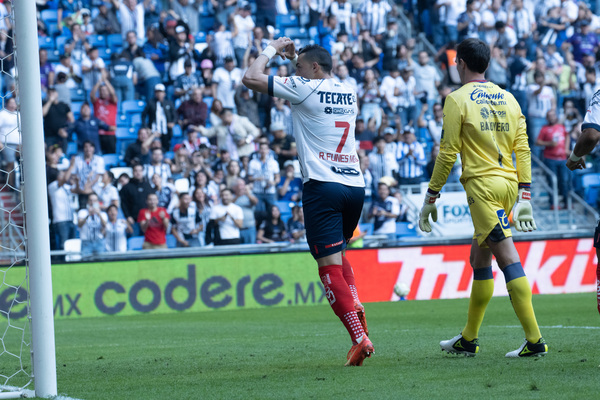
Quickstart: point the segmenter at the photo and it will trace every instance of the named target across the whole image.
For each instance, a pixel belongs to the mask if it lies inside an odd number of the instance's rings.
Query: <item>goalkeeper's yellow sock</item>
[[[515,312],[520,321],[525,333],[526,338],[529,342],[536,343],[542,337],[536,319],[532,304],[532,294],[531,289],[520,262],[516,262],[507,266],[502,270],[505,276],[507,289]]]
[[[470,298],[468,313],[468,317],[466,325],[462,331],[462,337],[468,341],[471,341],[478,338],[479,329],[482,323],[487,306],[493,294],[494,286],[493,275],[491,266],[480,269],[474,269],[474,274]]]

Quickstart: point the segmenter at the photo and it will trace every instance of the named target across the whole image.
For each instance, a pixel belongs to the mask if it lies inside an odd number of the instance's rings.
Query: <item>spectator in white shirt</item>
[[[91,255],[103,253],[105,250],[104,232],[108,217],[105,212],[101,211],[98,197],[94,192],[88,196],[86,207],[79,210],[78,215],[78,224],[79,234],[81,241],[81,252],[83,257]]]
[[[379,181],[378,186],[378,199],[374,201],[368,216],[374,219],[374,235],[384,235],[388,236],[388,239],[395,239],[396,229],[396,220],[400,213],[400,205],[398,201],[391,193],[389,186],[385,183]]]
[[[252,159],[249,164],[248,177],[249,181],[253,183],[254,194],[259,200],[256,206],[256,211],[265,211],[270,210],[272,206],[276,204],[277,198],[276,186],[280,179],[280,171],[279,164],[270,155],[269,143],[261,143],[259,149],[259,158]]]
[[[127,251],[127,234],[133,234],[133,229],[126,219],[118,218],[119,212],[117,205],[111,204],[107,210],[108,220],[105,226],[105,237],[106,251],[111,252],[123,252]]]
[[[238,34],[233,39],[234,51],[238,67],[243,64],[244,55],[250,44],[250,40],[255,24],[251,16],[251,7],[249,3],[243,2],[245,3],[233,17],[233,22],[237,28]]]
[[[162,186],[166,185],[168,181],[171,177],[171,169],[170,165],[164,162],[164,154],[161,148],[155,148],[151,150],[150,164],[144,164],[144,176],[148,181],[152,182],[152,177],[156,174],[160,176],[162,181]],[[153,183],[151,187],[154,187]]]
[[[71,195],[75,188],[69,183],[74,166],[73,158],[70,165],[66,171],[60,171],[56,180],[48,185],[48,193],[52,210],[52,229],[54,232],[56,241],[53,248],[57,250],[64,250],[64,241],[74,238],[76,234],[74,220],[74,212],[71,203]]]
[[[81,69],[83,76],[83,88],[89,93],[98,81],[106,74],[106,70],[104,60],[99,57],[99,52],[97,47],[91,47],[87,52],[87,57],[84,58],[81,64]]]
[[[117,189],[113,184],[115,179],[114,174],[110,171],[106,171],[102,177],[102,189],[98,193],[98,198],[99,196],[101,210],[106,212],[111,205],[120,206],[120,199],[119,194]]]
[[[240,69],[235,66],[233,57],[229,56],[224,58],[224,66],[216,69],[213,76],[213,85],[216,91],[216,97],[221,101],[224,108],[236,109],[235,98],[235,90],[241,83],[242,74]]]
[[[18,119],[17,104],[14,97],[6,98],[4,108],[0,112],[0,155],[5,171],[12,171],[16,160],[16,151],[20,150],[21,142],[21,136],[18,129]]]
[[[212,207],[210,218],[216,225],[218,232],[218,237],[215,238],[215,245],[228,245],[239,244],[241,243],[240,234],[240,230],[243,226],[243,210],[233,202],[233,195],[231,190],[226,188],[221,191],[222,204],[218,204]]]
[[[105,166],[104,159],[100,156],[95,154],[95,147],[93,143],[89,141],[85,141],[83,147],[83,154],[75,157],[75,168],[73,172],[78,183],[75,191],[79,196],[79,204],[82,205],[87,203],[87,196],[95,192],[99,192],[101,188],[99,187],[98,182],[105,172]]]

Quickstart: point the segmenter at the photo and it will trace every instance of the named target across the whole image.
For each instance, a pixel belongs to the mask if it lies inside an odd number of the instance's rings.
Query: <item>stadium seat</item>
[[[67,146],[67,150],[66,154],[68,158],[69,158],[74,155],[77,155],[78,151],[77,147],[77,143],[74,141],[70,141],[72,142],[68,142]]]
[[[308,39],[303,39],[295,38],[294,41],[296,49],[302,49],[302,48],[314,43],[315,42],[307,38]]]
[[[130,126],[135,127],[137,131],[142,122],[141,113],[133,113],[131,114],[130,115]]]
[[[117,122],[117,127],[124,127],[128,128],[131,127],[130,122],[131,124],[131,120],[129,116],[125,114],[121,114],[117,116],[116,124]]]
[[[117,127],[115,134],[116,138],[119,139],[132,140],[136,140],[137,138],[137,134],[136,130],[132,127],[126,128],[128,127]]]
[[[166,240],[168,249],[169,248],[176,248],[177,246],[177,241],[174,235],[168,234],[170,235],[166,235]]]
[[[289,27],[284,29],[284,35],[292,39],[309,39],[309,35],[308,31],[304,28],[300,27]]]
[[[584,191],[584,198],[587,203],[592,206],[596,208],[598,200],[598,196],[600,193],[600,173],[590,173],[582,176],[581,181],[582,186]]]
[[[70,91],[71,101],[74,102],[83,102],[87,100],[83,89],[75,88],[71,88]]]
[[[38,36],[38,44],[40,49],[53,50],[55,46],[55,43],[53,38],[48,36]]]
[[[84,102],[82,101],[71,101],[71,105],[70,107],[71,111],[75,114],[79,114],[80,112],[81,106],[82,106]]]
[[[282,221],[287,222],[288,219],[292,217],[292,213],[291,209],[294,205],[294,202],[286,201],[277,201],[276,204],[278,207],[281,213],[281,217]],[[267,210],[267,213],[270,213],[270,210]]]
[[[142,100],[126,100],[122,102],[122,104],[121,109],[123,114],[130,114],[141,113],[144,109],[146,105],[146,103]]]
[[[175,124],[172,130],[173,132],[173,138],[181,138],[183,135],[182,129],[180,125],[179,124]]]
[[[145,238],[143,237],[145,236],[134,236],[136,237],[132,237],[127,240],[127,246],[128,250],[142,250],[143,243]]]
[[[92,46],[94,46],[100,48],[105,48],[107,47],[107,43],[106,38],[104,35],[90,35],[87,37],[88,43]]]
[[[298,27],[299,25],[299,21],[296,15],[290,14],[282,14],[276,16],[276,27],[281,30],[285,28],[292,27]]]
[[[213,97],[208,96],[203,98],[203,102],[207,105],[208,110],[210,111],[211,108],[213,103],[214,99]]]
[[[112,49],[108,48],[100,48],[98,49],[99,57],[102,58],[105,62],[105,63],[110,61],[113,53]]]
[[[360,223],[359,226],[360,231],[362,232],[366,232],[367,235],[372,235],[373,233],[373,224],[371,223]]]
[[[200,16],[200,22],[201,30],[206,31],[210,31],[214,29],[215,29],[215,17],[213,16]]]
[[[198,32],[195,37],[196,44],[197,43],[205,43],[206,41],[206,33],[204,32]]]
[[[55,9],[45,9],[47,10],[42,10],[40,13],[40,19],[47,25],[50,23],[57,23],[58,19],[58,11]]]
[[[121,162],[120,158],[118,154],[106,154],[102,155],[103,159],[104,159],[105,167],[108,168],[115,167],[119,167],[121,163]]]
[[[415,225],[409,222],[400,222],[396,223],[396,236],[397,238],[404,237],[413,237],[418,236],[417,231]]]
[[[72,239],[68,239],[64,241],[64,251],[68,252],[81,253],[81,239],[77,238]],[[65,256],[65,261],[69,262],[80,261],[82,257],[81,258],[81,254],[73,254]]]
[[[106,43],[107,47],[112,49],[117,52],[117,49],[121,49],[123,45],[123,40],[121,34],[111,34],[106,36]]]
[[[70,36],[62,35],[57,37],[56,36],[55,45],[57,47],[55,47],[62,55],[64,52],[64,47],[67,41],[72,38]]]
[[[51,22],[46,24],[46,29],[49,36],[54,37],[59,35],[60,33],[58,26],[56,22]]]
[[[60,53],[58,50],[54,49],[48,49],[48,61],[52,63],[58,63],[60,60]]]

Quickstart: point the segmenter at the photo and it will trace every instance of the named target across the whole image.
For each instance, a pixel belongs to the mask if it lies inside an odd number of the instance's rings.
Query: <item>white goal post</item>
[[[57,388],[53,310],[52,282],[50,257],[45,159],[38,46],[36,6],[36,0],[11,0],[14,14],[14,29],[15,57],[17,81],[16,91],[20,121],[20,129],[22,142],[21,153],[22,183],[24,208],[26,262],[28,266],[29,290],[29,309],[31,336],[31,353],[33,369],[32,375],[36,397],[45,397],[57,396]],[[20,356],[25,358],[27,353]]]

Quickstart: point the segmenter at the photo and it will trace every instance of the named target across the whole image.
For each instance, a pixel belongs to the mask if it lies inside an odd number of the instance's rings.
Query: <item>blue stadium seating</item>
[[[195,39],[196,43],[205,43],[206,41],[206,33],[201,31],[196,34]]]
[[[72,88],[71,90],[70,88],[71,101],[74,102],[83,102],[87,100],[83,89],[76,88]]]
[[[131,119],[129,115],[125,114],[121,114],[117,116],[116,124],[117,122],[117,127],[124,127],[129,128],[131,123]]]
[[[292,39],[310,39],[308,31],[304,28],[300,27],[289,27],[284,29],[284,35]]]
[[[111,34],[107,36],[106,37],[106,43],[107,47],[113,49],[113,51],[120,51],[120,50],[123,46],[123,40],[121,34]]]
[[[74,155],[77,155],[78,152],[77,147],[77,143],[74,141],[70,141],[72,142],[69,142],[68,141],[66,154],[68,158],[69,158]]]
[[[99,57],[101,58],[106,62],[110,61],[111,57],[113,53],[113,50],[109,48],[100,48],[98,49]]]
[[[94,46],[100,48],[105,48],[107,47],[107,43],[106,38],[104,35],[90,35],[87,37],[88,43],[92,46]]]
[[[104,154],[102,156],[104,160],[106,170],[107,169],[109,169],[113,167],[117,167],[121,166],[121,161],[118,154]]]
[[[58,11],[55,9],[45,9],[47,10],[42,10],[40,13],[40,19],[47,25],[50,23],[57,23],[58,17]]]
[[[60,54],[58,50],[52,49],[48,49],[48,55],[47,53],[48,59],[48,61],[54,63],[58,63],[60,60]]]
[[[136,140],[137,138],[137,133],[134,127],[127,128],[125,127],[117,127],[115,134],[117,139],[126,139],[124,140],[131,139]]]
[[[299,25],[299,21],[296,15],[290,14],[284,15],[286,14],[281,14],[283,15],[277,15],[276,18],[276,27],[281,30],[285,28],[292,27],[298,27]]]
[[[146,103],[142,100],[126,100],[122,102],[122,104],[121,109],[123,114],[130,114],[141,113],[144,109],[146,105]]]
[[[584,191],[584,198],[587,203],[592,206],[596,207],[598,203],[598,196],[600,193],[600,173],[591,173],[582,176],[582,184]]]
[[[170,235],[166,235],[166,240],[168,249],[169,248],[176,248],[177,246],[177,241],[174,235],[168,234]]]
[[[181,138],[183,135],[182,129],[180,125],[179,124],[175,124],[172,131],[173,131],[173,137],[176,138]]]
[[[141,250],[144,240],[144,236],[136,236],[128,239],[127,244],[128,250]]]
[[[277,201],[276,204],[278,207],[281,213],[281,218],[286,224],[288,220],[288,219],[292,217],[292,213],[291,208],[293,207],[294,203],[289,201]],[[267,210],[267,213],[270,213],[270,210]]]
[[[214,99],[213,97],[208,96],[203,98],[203,102],[206,103],[208,110],[210,111],[211,108],[213,103]]]
[[[48,22],[50,23],[46,23],[46,29],[49,36],[54,37],[60,34],[57,23],[55,22]]]
[[[53,38],[48,36],[38,36],[38,44],[40,49],[42,49],[53,50],[55,47],[55,43]]]
[[[215,29],[215,17],[213,16],[200,16],[200,22],[201,30],[205,31],[209,31]]]
[[[415,225],[413,223],[407,222],[400,222],[396,223],[396,236],[397,238],[404,237],[414,237],[418,236]]]
[[[61,54],[64,53],[64,48],[65,44],[71,37],[66,35],[62,35],[57,37],[56,38],[56,48]]]
[[[130,124],[131,126],[136,128],[136,130],[140,127],[142,122],[141,113],[131,113],[130,116],[130,120],[131,120]]]

